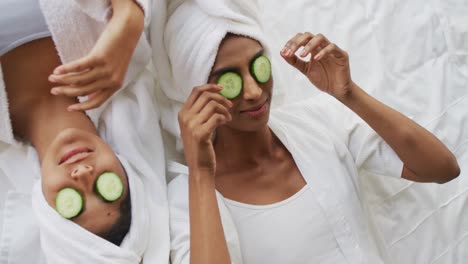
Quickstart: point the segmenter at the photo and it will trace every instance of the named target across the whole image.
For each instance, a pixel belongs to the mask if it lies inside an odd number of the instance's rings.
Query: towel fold
[[[3,142],[8,144],[12,144],[14,141],[13,131],[12,129],[11,122],[9,114],[9,108],[8,99],[5,86],[3,79],[3,75],[1,65],[0,63],[0,142]]]
[[[176,0],[169,3],[168,11],[170,16],[165,30],[166,48],[171,62],[172,70],[174,76],[175,88],[181,91],[185,100],[189,96],[194,86],[206,84],[210,72],[216,57],[219,45],[227,33],[231,33],[250,37],[259,41],[264,45],[266,45],[258,16],[259,12],[256,1],[247,0],[235,1],[209,1],[205,0],[187,1]]]
[[[126,171],[129,184],[132,209],[132,220],[130,230],[124,239],[120,247],[113,244],[86,230],[75,223],[60,216],[47,202],[42,192],[41,181],[36,182],[33,192],[33,208],[35,212],[40,230],[40,234],[41,246],[45,254],[47,261],[52,264],[59,263],[101,263],[136,264],[140,263],[143,255],[147,247],[150,235],[147,231],[150,227],[149,213],[147,207],[148,200],[143,183],[133,167],[122,156],[118,157]]]

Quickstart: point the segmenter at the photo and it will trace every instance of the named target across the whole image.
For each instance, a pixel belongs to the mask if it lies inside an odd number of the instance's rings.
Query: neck
[[[226,127],[226,126],[218,128],[214,145],[214,149],[216,153],[217,163],[228,169],[231,168],[237,168],[256,167],[262,164],[262,161],[273,158],[277,145],[277,141],[269,127],[266,124],[264,127],[256,131],[248,131],[250,132],[236,130]]]
[[[32,143],[36,149],[41,162],[48,148],[59,133],[68,128],[75,128],[84,130],[96,134],[98,134],[94,125],[84,112],[69,112],[66,108],[70,105],[77,102],[74,98],[70,98],[53,96],[48,96],[37,103],[28,113],[23,123],[28,125],[22,128],[24,130],[19,132],[24,138]]]

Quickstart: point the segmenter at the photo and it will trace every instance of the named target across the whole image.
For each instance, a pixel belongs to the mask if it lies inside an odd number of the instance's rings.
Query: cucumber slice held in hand
[[[256,80],[260,83],[265,83],[269,81],[271,77],[271,65],[270,61],[267,57],[262,55],[254,60],[251,66],[251,71]]]
[[[221,95],[222,95],[228,99],[232,99],[236,97],[241,93],[243,84],[242,77],[238,74],[234,72],[226,72],[220,76],[217,83],[223,87],[224,88],[220,91]]]
[[[105,172],[99,176],[96,182],[96,186],[95,187],[97,192],[104,200],[108,202],[112,202],[118,200],[122,195],[124,190],[124,186],[122,181],[120,177],[116,174],[112,172]]]
[[[61,189],[57,195],[56,200],[56,211],[62,216],[67,219],[73,218],[79,215],[83,208],[83,198],[81,194],[76,190],[72,188],[66,187],[68,188]]]

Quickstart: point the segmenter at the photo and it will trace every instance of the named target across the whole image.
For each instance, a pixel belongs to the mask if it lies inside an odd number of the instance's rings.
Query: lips
[[[263,114],[268,108],[268,98],[265,102],[259,105],[243,110],[239,111],[243,114],[246,114],[252,116],[257,116]]]
[[[243,110],[240,111],[241,113],[246,112],[258,111],[259,110],[268,102],[268,99],[266,99],[263,103],[253,107]]]
[[[267,105],[268,100],[266,100],[263,104],[250,108],[246,110],[241,111],[241,113],[246,114],[253,117],[258,116],[264,113],[265,113],[268,108],[268,103]]]
[[[64,164],[72,164],[80,161],[86,158],[91,155],[92,152],[93,151],[87,148],[75,148],[65,152],[65,153],[60,160],[59,165]]]

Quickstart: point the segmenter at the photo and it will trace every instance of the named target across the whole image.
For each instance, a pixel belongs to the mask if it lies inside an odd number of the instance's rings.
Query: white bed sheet
[[[364,89],[382,101],[409,116],[436,134],[456,154],[462,172],[459,178],[445,185],[412,183],[402,180],[363,174],[361,178],[362,201],[365,207],[385,263],[438,263],[442,264],[465,263],[468,258],[468,18],[468,0],[395,0],[385,1],[369,0],[347,1],[330,0],[326,1],[306,0],[263,0],[262,4],[265,27],[276,55],[273,60],[275,70],[292,77],[286,80],[275,79],[277,96],[284,97],[277,104],[299,100],[317,93],[303,76],[287,65],[277,54],[288,39],[298,32],[322,33],[349,53],[353,80]]]

